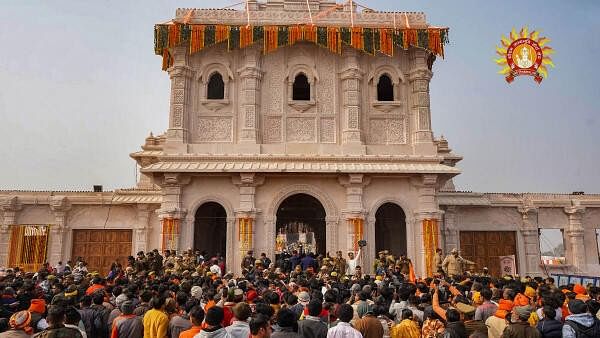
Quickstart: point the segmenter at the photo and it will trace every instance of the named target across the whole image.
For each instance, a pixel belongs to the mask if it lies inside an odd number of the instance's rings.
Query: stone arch
[[[369,72],[369,74],[367,78],[369,83],[376,83],[375,79],[379,79],[382,75],[387,74],[390,78],[395,86],[402,82],[402,83],[406,82],[404,75],[394,66],[385,64],[377,66]]]
[[[376,218],[376,214],[380,207],[387,203],[397,204],[404,212],[405,218],[406,240],[406,253],[411,258],[416,257],[415,235],[413,214],[413,210],[409,201],[401,196],[385,196],[371,202],[367,208],[368,212],[366,223],[367,227],[366,232],[366,239],[368,243],[367,265],[370,269],[372,266],[373,260],[376,256],[375,230]]]
[[[195,214],[200,206],[208,202],[215,202],[220,204],[225,209],[228,219],[234,219],[235,217],[233,208],[230,202],[225,198],[221,196],[217,195],[208,195],[196,200],[189,206],[188,210],[187,219],[193,219]]]
[[[218,73],[220,74],[223,82],[224,87],[223,100],[229,100],[230,92],[230,80],[234,79],[233,73],[228,65],[221,63],[210,63],[203,66],[201,70],[197,75],[196,78],[200,83],[201,89],[200,97],[202,101],[207,99],[208,85],[210,79],[213,74]]]
[[[268,209],[267,216],[275,219],[278,208],[285,199],[296,194],[303,193],[311,196],[317,199],[323,206],[326,213],[326,217],[337,217],[338,213],[334,202],[325,192],[314,186],[306,184],[295,184],[287,187],[281,190],[273,199]]]
[[[314,186],[306,184],[296,184],[281,189],[277,195],[272,200],[265,214],[265,225],[267,233],[267,238],[272,239],[268,241],[266,249],[269,255],[274,257],[275,247],[275,243],[274,239],[276,235],[276,216],[278,208],[284,200],[293,195],[303,193],[311,196],[317,199],[321,204],[325,210],[326,216],[326,232],[327,250],[330,251],[337,248],[337,239],[338,213],[335,203],[332,198],[320,189]]]
[[[235,254],[233,245],[234,241],[234,234],[235,218],[234,209],[228,199],[225,198],[219,195],[207,195],[195,200],[195,201],[188,206],[188,212],[186,216],[185,236],[181,235],[184,242],[182,246],[184,248],[192,248],[194,243],[195,223],[195,217],[198,210],[201,206],[207,203],[212,202],[220,204],[225,209],[226,215],[226,248],[225,253],[227,266],[233,266],[233,262]]]

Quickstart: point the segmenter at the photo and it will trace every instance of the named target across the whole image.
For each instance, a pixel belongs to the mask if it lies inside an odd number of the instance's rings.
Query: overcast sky
[[[459,165],[463,173],[454,180],[458,189],[486,192],[600,192],[600,70],[600,1],[373,1],[361,3],[377,10],[425,11],[431,24],[450,27],[450,43],[446,49],[446,59],[439,58],[434,67],[435,74],[431,86],[432,123],[436,136],[444,135],[455,152],[465,157]],[[223,7],[236,1],[80,1],[12,1],[4,0],[0,12],[0,131],[4,145],[0,149],[0,189],[90,189],[93,184],[102,184],[107,189],[134,186],[135,163],[127,154],[138,150],[149,132],[161,133],[168,127],[169,79],[160,69],[161,59],[153,54],[153,24],[171,19],[177,7]],[[497,72],[499,68],[493,61],[500,36],[524,25],[540,30],[553,41],[548,44],[557,51],[553,58],[556,66],[540,86],[527,77],[519,77],[509,86]]]

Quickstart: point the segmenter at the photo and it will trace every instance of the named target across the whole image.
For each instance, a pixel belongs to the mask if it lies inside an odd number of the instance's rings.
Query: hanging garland
[[[228,50],[233,50],[247,47],[261,40],[263,41],[263,52],[268,53],[274,51],[280,47],[292,45],[300,41],[312,42],[335,53],[340,54],[342,50],[342,43],[372,55],[379,53],[393,57],[395,47],[406,49],[412,46],[425,49],[436,55],[444,57],[444,45],[448,43],[448,29],[435,27],[424,29],[404,29],[353,27],[327,27],[304,25],[276,26],[252,26],[208,25],[172,23],[155,25],[154,34],[155,54],[163,56],[163,71],[173,64],[172,55],[166,50],[188,43],[190,54],[198,52],[205,48],[221,42],[227,42]]]

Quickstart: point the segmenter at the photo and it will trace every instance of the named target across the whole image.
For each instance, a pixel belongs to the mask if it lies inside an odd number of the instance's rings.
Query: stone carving
[[[336,125],[335,120],[334,118],[321,118],[320,135],[320,141],[323,143],[335,143],[336,137],[336,133],[335,129]]]
[[[406,143],[406,119],[390,119],[388,124],[389,128],[388,133],[388,143],[398,144],[402,144]]]
[[[353,129],[357,129],[358,127],[358,107],[354,106],[349,106],[351,107],[347,107],[348,124],[348,128]]]
[[[367,27],[374,26],[381,26],[394,27],[394,22],[404,28],[405,19],[411,28],[422,28],[427,27],[426,18],[424,12],[386,12],[364,11],[354,13],[353,14],[354,25]],[[260,10],[251,10],[250,15],[251,21],[263,25],[274,25],[306,23],[311,21],[309,12],[306,9],[306,3],[299,3],[288,11],[275,9],[270,7],[280,6],[280,2],[268,2],[265,8]],[[194,9],[190,23],[218,24],[247,25],[247,13],[244,11],[235,11],[227,9]],[[318,19],[318,24],[344,26],[351,22],[351,17],[349,11],[346,10],[342,11],[333,11]],[[176,17],[181,20],[188,15],[190,9],[180,8],[176,12]],[[311,4],[311,9],[314,13],[320,10],[326,10],[326,3],[313,6]],[[293,5],[286,2],[288,7]]]
[[[430,129],[429,116],[429,108],[425,107],[420,107],[419,110],[419,129],[422,130],[428,130]]]
[[[185,78],[181,76],[178,76],[173,78],[172,87],[177,89],[181,89],[184,88],[185,84]]]
[[[245,126],[248,128],[253,128],[255,124],[256,115],[255,112],[255,106],[246,106],[245,109],[246,113],[245,120]]]
[[[173,89],[172,92],[172,103],[177,103],[181,104],[184,103],[184,89]]]
[[[281,114],[282,110],[282,104],[284,96],[283,93],[284,84],[283,61],[283,55],[282,50],[268,55],[264,63],[269,65],[268,69],[265,73],[265,80],[262,86],[262,102],[266,102],[267,113],[272,114]]]
[[[428,91],[429,87],[428,89],[429,82],[426,80],[415,80],[413,83],[413,91],[418,92],[424,92]]]
[[[419,93],[418,94],[418,105],[421,106],[429,106],[429,94],[426,92],[421,92]]]
[[[371,144],[385,144],[387,141],[386,133],[387,123],[387,119],[371,119],[369,129],[369,139]]]
[[[277,116],[275,117],[268,117],[265,119],[264,140],[265,143],[281,143],[281,117]]]
[[[287,120],[286,133],[288,142],[315,142],[315,119],[311,117],[312,118],[288,118]]]
[[[229,117],[200,117],[198,122],[197,137],[200,142],[232,142],[232,119]]]
[[[335,114],[334,103],[335,96],[333,92],[337,89],[335,85],[335,66],[333,57],[330,53],[320,49],[319,53],[321,62],[318,63],[318,70],[319,74],[322,74],[321,79],[317,84],[317,96],[318,112],[321,114]]]
[[[173,127],[182,127],[183,111],[183,104],[173,104],[172,107],[172,111]]]
[[[406,144],[407,141],[406,130],[407,119],[403,117],[404,118],[379,118],[371,119],[369,123],[369,142],[372,144]]]

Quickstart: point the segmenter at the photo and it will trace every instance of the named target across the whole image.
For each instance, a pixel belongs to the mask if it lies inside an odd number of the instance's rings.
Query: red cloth
[[[46,310],[46,303],[44,299],[32,299],[28,310],[31,312],[40,314],[44,314]]]
[[[86,291],[86,295],[91,295],[93,294],[99,290],[104,289],[104,286],[99,284],[92,284]]]

